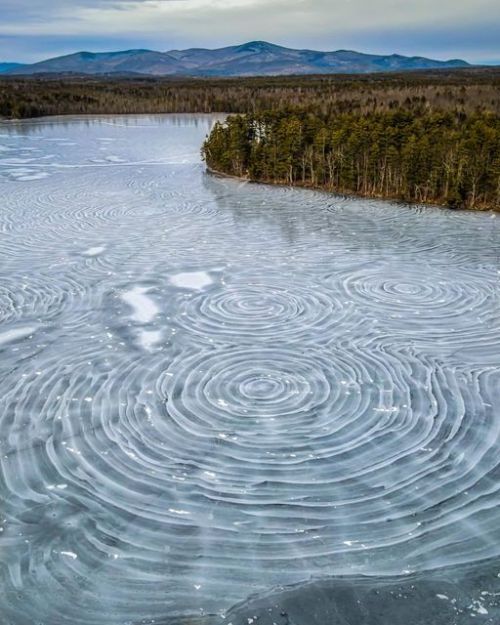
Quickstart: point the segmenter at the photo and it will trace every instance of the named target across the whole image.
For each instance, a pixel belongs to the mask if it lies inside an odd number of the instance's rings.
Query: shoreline
[[[46,122],[51,120],[70,119],[93,119],[104,118],[125,117],[129,118],[140,117],[188,116],[193,117],[197,116],[204,117],[226,117],[231,114],[223,112],[204,112],[200,113],[186,112],[177,112],[155,113],[141,112],[143,113],[74,113],[52,114],[29,117],[21,117],[13,118],[0,116],[0,125],[3,124],[7,125],[19,123],[31,123],[41,121]]]
[[[390,196],[350,193],[332,190],[322,187],[304,184],[298,184],[292,185],[285,183],[255,180],[248,177],[238,176],[220,171],[212,168],[206,165],[206,172],[211,175],[234,180],[241,182],[246,182],[254,184],[260,184],[275,187],[280,187],[303,190],[309,190],[323,193],[334,196],[339,195],[354,199],[370,199],[389,202],[397,204],[405,204],[409,206],[417,206],[434,207],[441,210],[448,210],[453,212],[490,213],[493,215],[500,213],[500,208],[497,209],[489,207],[479,208],[454,208],[447,205],[436,202],[414,202],[396,197]]]

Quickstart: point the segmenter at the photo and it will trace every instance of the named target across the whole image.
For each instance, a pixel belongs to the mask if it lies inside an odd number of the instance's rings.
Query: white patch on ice
[[[200,290],[212,283],[213,281],[207,272],[199,271],[201,272],[187,272],[176,274],[170,277],[170,282],[177,287],[191,289]]]
[[[488,610],[483,606],[479,600],[473,600],[471,605],[468,607],[472,610],[479,614],[486,615],[488,614]]]
[[[90,248],[83,252],[83,255],[91,257],[96,256],[102,253],[106,249],[105,246],[96,246]]]
[[[60,551],[61,555],[64,555],[69,557],[73,559],[77,559],[77,557],[78,557],[76,553],[69,551]]]
[[[144,349],[149,350],[153,349],[161,339],[161,331],[151,330],[152,331],[146,330],[141,330],[138,335],[138,339],[139,343]]]
[[[149,292],[149,288],[137,286],[125,292],[121,295],[122,299],[134,309],[133,315],[131,317],[133,320],[141,323],[147,323],[153,320],[159,311],[159,309],[151,298],[145,295]]]
[[[32,334],[36,331],[37,327],[35,326],[27,326],[0,333],[0,345],[26,337]]]

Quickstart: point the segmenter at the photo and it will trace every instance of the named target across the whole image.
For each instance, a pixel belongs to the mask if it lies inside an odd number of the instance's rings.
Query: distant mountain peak
[[[90,74],[137,74],[163,76],[245,76],[266,75],[362,73],[457,67],[465,67],[469,64],[459,59],[439,61],[422,57],[406,57],[398,54],[384,55],[373,55],[350,50],[322,51],[291,49],[264,41],[256,40],[234,46],[216,49],[195,48],[162,52],[145,49],[137,49],[98,53],[83,51],[29,65],[6,68],[3,72],[11,74],[69,73]]]
[[[284,50],[288,49],[265,41],[251,41],[237,46],[238,48],[243,49],[258,51],[277,50]]]

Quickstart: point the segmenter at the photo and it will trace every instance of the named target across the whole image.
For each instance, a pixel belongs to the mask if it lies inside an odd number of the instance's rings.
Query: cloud
[[[53,54],[81,49],[104,50],[120,47],[146,47],[163,50],[179,47],[199,46],[216,47],[256,39],[265,39],[284,45],[327,49],[354,48],[363,51],[427,55],[441,58],[465,56],[473,61],[500,56],[498,37],[494,38],[492,24],[500,23],[500,4],[495,0],[421,0],[414,2],[402,0],[250,0],[27,0],[2,0],[2,20],[0,26],[0,58],[41,58],[50,49]],[[7,54],[8,47],[18,55]]]

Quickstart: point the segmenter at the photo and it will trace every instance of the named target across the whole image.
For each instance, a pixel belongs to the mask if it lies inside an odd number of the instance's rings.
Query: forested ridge
[[[500,116],[490,113],[471,113],[431,112],[424,109],[410,111],[401,109],[396,111],[321,115],[314,111],[289,110],[230,116],[225,123],[217,123],[203,147],[203,153],[208,166],[217,171],[258,181],[291,185],[309,186],[344,193],[375,197],[388,197],[414,202],[432,202],[459,208],[500,210]]]
[[[288,107],[312,110],[321,115],[346,112],[383,112],[402,108],[406,110],[455,111],[468,113],[488,111],[500,115],[500,68],[468,69],[361,75],[303,76],[224,79],[134,78],[65,76],[27,77],[0,77],[0,118],[26,118],[51,115],[86,114],[179,113],[252,113],[269,110],[278,111]]]

